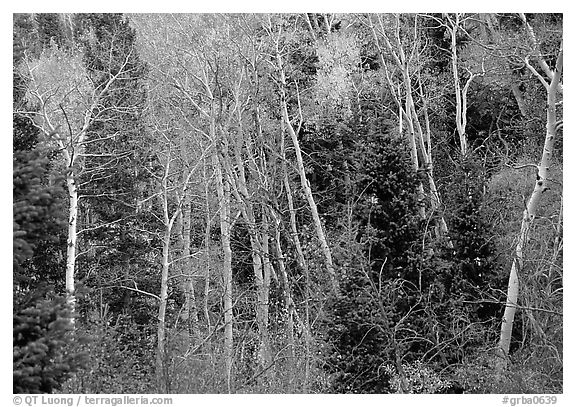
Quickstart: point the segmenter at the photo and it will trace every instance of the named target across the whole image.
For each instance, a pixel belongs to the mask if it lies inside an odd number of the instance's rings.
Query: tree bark
[[[160,298],[158,317],[157,342],[156,365],[156,371],[158,392],[164,394],[168,393],[167,367],[165,343],[166,333],[166,326],[165,319],[167,303],[168,293],[169,256],[170,237],[171,233],[170,227],[166,227],[163,239],[162,264]]]
[[[170,263],[170,240],[175,217],[170,218],[168,204],[168,179],[170,167],[170,153],[165,165],[164,172],[161,182],[162,193],[160,196],[163,212],[163,217],[164,233],[162,243],[162,262],[158,316],[157,339],[156,366],[156,375],[158,392],[164,394],[168,393],[168,378],[166,354],[165,340],[166,336],[166,323],[165,319],[166,313],[168,294],[168,282]]]
[[[338,292],[338,285],[332,259],[331,251],[327,242],[322,224],[309,182],[306,175],[298,139],[289,119],[285,100],[281,102],[283,117],[285,121],[295,149],[298,169],[301,185],[309,205],[314,223],[316,234],[320,244],[322,252],[325,258],[328,275],[333,292]]]
[[[191,202],[190,195],[186,194],[182,208],[182,238],[183,242],[182,253],[183,262],[182,271],[185,276],[184,281],[184,290],[186,299],[185,306],[187,317],[187,322],[188,326],[190,347],[195,345],[199,338],[198,321],[198,313],[195,292],[193,263],[190,249],[191,241],[190,237],[191,229]]]
[[[309,303],[311,299],[310,286],[310,273],[299,238],[296,220],[296,215],[286,162],[284,138],[284,125],[282,130],[281,148],[283,180],[290,213],[290,227],[291,235],[296,251],[298,263],[304,274],[304,310],[305,314],[303,327],[305,346],[305,361],[304,384],[304,392],[309,392],[309,377],[311,358],[311,352],[312,338],[310,332],[310,308]],[[297,311],[293,305],[294,313],[297,317]]]
[[[78,208],[78,193],[75,179],[71,163],[68,173],[66,177],[66,181],[69,197],[69,216],[68,227],[67,250],[66,273],[66,284],[67,300],[70,306],[72,315],[71,320],[72,327],[74,324],[74,320],[75,304],[76,300],[75,295],[75,269],[77,242],[77,230]]]
[[[270,261],[269,244],[269,238],[268,234],[269,228],[268,218],[266,213],[266,209],[263,204],[262,211],[262,226],[261,224],[262,248],[261,256],[262,262],[262,286],[259,292],[260,315],[261,321],[261,340],[260,355],[264,368],[268,369],[272,362],[272,352],[270,340],[269,325],[269,310],[270,304],[269,300],[270,292],[270,283],[272,272],[272,265]]]
[[[546,137],[533,191],[524,211],[517,245],[516,245],[509,278],[506,305],[501,326],[500,340],[498,347],[499,357],[497,368],[499,373],[503,372],[507,365],[515,313],[518,306],[518,299],[520,287],[518,274],[522,271],[525,249],[530,237],[530,231],[543,195],[548,188],[548,174],[556,138],[556,100],[563,68],[563,51],[562,44],[556,62],[556,70],[553,75],[551,83],[547,87],[547,114]]]
[[[282,290],[284,306],[284,315],[286,319],[286,328],[285,330],[288,341],[288,365],[289,367],[288,378],[290,384],[292,382],[295,371],[295,366],[294,353],[295,349],[294,330],[294,320],[293,315],[296,311],[294,308],[291,292],[291,287],[285,265],[281,242],[280,219],[276,214],[271,208],[270,213],[274,222],[275,240],[276,254],[278,261],[279,272],[282,283]]]
[[[211,222],[209,192],[209,182],[207,176],[207,164],[204,160],[203,171],[203,176],[205,184],[205,218],[206,224],[204,234],[204,245],[205,249],[204,266],[205,275],[204,276],[204,287],[203,310],[207,328],[209,333],[211,327],[211,323],[209,309],[210,276],[211,274],[210,270],[211,266],[210,255],[210,248]]]
[[[517,105],[522,116],[522,117],[526,117],[527,115],[527,109],[526,104],[518,83],[514,82],[511,86],[512,91],[514,96],[517,103]]]
[[[306,175],[302,154],[297,135],[292,125],[288,114],[286,88],[286,79],[280,50],[279,39],[275,38],[275,57],[277,64],[277,68],[280,79],[280,108],[282,117],[292,141],[296,155],[298,172],[300,177],[300,182],[311,212],[317,237],[319,241],[323,255],[325,259],[328,276],[333,293],[337,293],[339,289],[330,248],[327,241],[312,191]]]
[[[455,89],[456,109],[456,125],[460,143],[460,152],[462,156],[466,156],[468,149],[468,143],[466,133],[467,108],[466,97],[467,88],[469,84],[469,81],[462,92],[458,71],[458,61],[456,37],[460,22],[458,13],[456,13],[454,22],[448,17],[447,17],[451,24],[448,28],[451,36],[451,54],[452,70]]]
[[[188,185],[194,170],[189,170],[186,176],[182,181],[180,192],[177,196],[177,206],[174,212],[170,215],[168,202],[171,191],[168,184],[168,180],[170,176],[170,165],[172,161],[172,147],[169,146],[163,174],[161,181],[161,192],[158,196],[162,206],[164,233],[162,243],[162,266],[160,286],[157,337],[156,368],[157,387],[160,393],[167,393],[169,389],[167,360],[166,349],[166,316],[168,296],[168,291],[170,267],[172,263],[170,259],[171,241],[171,237],[174,231],[174,226],[177,219],[181,217],[183,208],[188,192]]]
[[[222,166],[215,150],[212,156],[212,161],[215,169],[216,187],[219,204],[220,223],[221,241],[224,255],[222,275],[223,279],[223,297],[224,319],[224,353],[226,373],[227,391],[231,393],[232,387],[233,343],[233,329],[232,278],[232,261],[231,238],[231,227],[230,218],[231,214],[230,203],[230,187],[228,183],[224,181]]]
[[[250,242],[252,263],[256,289],[256,318],[259,334],[259,350],[258,355],[261,366],[265,369],[271,364],[271,353],[268,329],[269,321],[268,315],[269,311],[269,293],[271,269],[268,254],[267,232],[268,228],[266,217],[263,211],[261,222],[257,226],[256,219],[254,198],[255,194],[251,194],[248,189],[246,171],[242,154],[242,150],[245,144],[249,163],[253,163],[256,161],[250,146],[250,139],[245,140],[242,125],[242,118],[238,109],[238,139],[234,144],[234,158],[236,169],[232,169],[230,163],[232,159],[228,156],[222,155],[222,166],[231,189],[240,207],[241,214],[246,223]],[[250,177],[258,180],[259,172],[254,164],[249,164],[251,170]],[[224,138],[223,142],[225,150],[229,152],[228,143]]]

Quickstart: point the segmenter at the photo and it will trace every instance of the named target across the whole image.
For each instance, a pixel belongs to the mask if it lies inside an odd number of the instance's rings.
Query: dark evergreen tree
[[[435,355],[435,362],[445,366],[460,362],[467,353],[488,340],[487,334],[492,332],[492,340],[497,330],[494,325],[501,311],[501,306],[494,303],[494,292],[492,287],[500,287],[504,283],[493,260],[494,256],[493,247],[483,211],[483,196],[486,185],[486,173],[484,168],[472,155],[460,159],[451,171],[452,176],[446,182],[450,186],[445,197],[450,206],[446,212],[453,248],[439,247],[434,254],[422,264],[422,273],[424,277],[427,301],[422,309],[421,317],[412,322],[420,327],[422,333],[434,343],[434,347],[420,346],[420,351]]]
[[[51,393],[61,389],[64,382],[74,372],[84,365],[86,355],[78,351],[74,345],[70,323],[70,309],[64,296],[54,296],[53,288],[42,283],[37,283],[34,289],[23,295],[15,296],[13,323],[13,393]]]
[[[454,250],[445,254],[445,258],[450,260],[453,264],[451,272],[454,286],[451,298],[468,302],[454,305],[466,309],[472,322],[490,323],[492,319],[496,319],[501,312],[501,306],[488,302],[484,303],[478,299],[495,297],[491,287],[501,287],[505,282],[501,276],[494,260],[494,245],[490,237],[490,232],[484,211],[484,199],[487,181],[486,169],[478,159],[471,154],[461,158],[453,170],[451,179],[446,181],[451,185],[450,192],[447,197],[450,207],[448,219],[454,243]]]
[[[13,204],[14,238],[13,247],[14,283],[22,289],[32,283],[37,283],[41,281],[50,282],[61,288],[63,283],[63,260],[66,240],[65,235],[65,212],[63,208],[63,189],[58,179],[49,175],[50,161],[46,149],[36,148],[35,149],[15,151],[13,155]],[[21,147],[18,136],[14,144]]]
[[[418,255],[414,246],[419,236],[419,221],[417,217],[416,174],[412,171],[406,148],[401,140],[386,134],[385,123],[375,121],[365,126],[356,124],[357,143],[354,155],[354,188],[356,199],[357,249],[349,251],[342,261],[341,291],[338,297],[331,300],[327,317],[327,340],[331,347],[326,370],[336,373],[333,382],[333,390],[337,392],[356,393],[381,393],[390,391],[389,376],[384,367],[389,363],[393,363],[401,350],[392,332],[395,323],[408,311],[410,304],[404,299],[398,299],[396,290],[399,279],[411,279],[415,276]],[[395,302],[398,308],[391,307]]]

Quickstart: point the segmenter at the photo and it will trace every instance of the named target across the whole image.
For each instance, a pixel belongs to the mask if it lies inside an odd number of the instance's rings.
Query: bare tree
[[[326,263],[327,272],[333,292],[338,292],[338,285],[331,253],[320,218],[315,200],[306,175],[302,153],[297,134],[299,130],[294,128],[288,111],[287,98],[287,84],[282,52],[281,39],[283,33],[281,24],[275,27],[275,25],[269,15],[265,27],[271,40],[276,64],[274,68],[279,77],[278,84],[280,95],[280,111],[295,150],[298,172],[302,189],[306,198],[313,218],[316,234],[320,244]],[[299,108],[300,127],[303,121],[302,110]]]
[[[444,15],[447,22],[441,24],[446,27],[450,35],[450,49],[455,92],[456,108],[456,126],[460,143],[460,154],[465,157],[469,150],[469,144],[466,133],[468,104],[467,102],[468,90],[473,80],[484,73],[469,73],[469,76],[462,88],[460,81],[457,46],[457,35],[459,30],[463,30],[467,17],[456,12],[453,17],[449,14]]]
[[[119,153],[92,153],[89,148],[90,144],[114,139],[118,134],[109,134],[97,139],[88,136],[89,129],[99,122],[104,122],[107,112],[114,109],[105,105],[104,100],[111,88],[123,76],[132,74],[128,67],[131,53],[127,54],[117,69],[105,72],[107,79],[99,85],[94,85],[90,80],[79,53],[52,48],[43,52],[38,59],[26,58],[22,68],[23,74],[29,81],[27,96],[29,103],[37,110],[17,112],[30,118],[46,137],[46,142],[57,146],[63,157],[63,171],[65,175],[68,194],[68,207],[69,213],[66,264],[66,289],[69,303],[74,311],[75,303],[75,280],[78,240],[79,201],[81,197],[78,181],[81,176],[101,176],[109,167],[106,163],[96,168],[86,169],[85,164],[88,157],[103,157],[109,164],[118,161]]]
[[[543,195],[550,188],[548,174],[553,157],[554,147],[558,128],[561,126],[562,121],[557,119],[557,98],[561,90],[561,82],[563,67],[563,47],[561,43],[559,52],[557,56],[554,70],[548,69],[550,73],[546,73],[548,80],[538,73],[526,57],[527,66],[545,87],[547,94],[547,104],[546,111],[547,115],[546,132],[542,154],[538,165],[534,187],[523,213],[520,231],[513,255],[513,259],[508,282],[507,301],[502,321],[498,351],[500,357],[497,368],[501,374],[507,365],[515,313],[518,306],[518,297],[520,289],[519,275],[523,269],[523,263],[525,256],[525,249],[530,236],[532,226]],[[541,55],[537,54],[536,57],[542,67],[545,63]]]

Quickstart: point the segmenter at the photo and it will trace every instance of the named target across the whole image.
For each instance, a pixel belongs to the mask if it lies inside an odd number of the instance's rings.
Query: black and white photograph
[[[423,12],[163,13],[12,13],[13,90],[12,94],[13,220],[13,405],[172,404],[163,395],[227,394],[498,395],[492,405],[556,404],[564,392],[563,254],[563,13],[493,12],[427,12]],[[138,395],[116,404],[97,395]]]

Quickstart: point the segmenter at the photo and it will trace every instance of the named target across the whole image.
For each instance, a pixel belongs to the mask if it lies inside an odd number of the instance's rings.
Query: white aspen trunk
[[[78,242],[78,234],[77,225],[79,213],[78,203],[79,199],[78,187],[74,168],[78,163],[78,159],[84,151],[86,134],[88,128],[99,120],[99,107],[102,99],[107,93],[112,85],[125,70],[128,60],[126,60],[115,75],[110,74],[108,80],[105,85],[86,94],[87,100],[77,100],[75,105],[89,107],[77,119],[82,120],[81,128],[75,134],[70,126],[65,108],[60,103],[59,105],[66,119],[59,123],[52,123],[56,118],[51,116],[46,107],[53,103],[59,92],[58,87],[62,85],[65,87],[70,84],[56,84],[55,88],[47,92],[40,91],[43,87],[41,81],[34,74],[35,69],[30,64],[31,60],[27,60],[26,64],[32,85],[27,90],[41,107],[40,111],[34,113],[26,112],[22,114],[28,117],[48,138],[56,141],[65,159],[67,167],[66,181],[69,198],[69,212],[65,282],[67,295],[67,300],[71,307],[71,311],[73,316],[76,307],[75,286],[75,270]],[[67,124],[70,133],[66,136],[60,132],[60,128],[66,127]],[[75,84],[73,92],[81,93],[79,84]],[[76,319],[71,315],[70,322],[74,329]],[[66,97],[71,97],[69,92]]]
[[[210,197],[209,184],[207,177],[207,168],[206,160],[204,160],[203,172],[203,176],[205,184],[205,219],[206,223],[204,235],[205,258],[204,265],[204,275],[205,277],[204,286],[203,311],[209,333],[211,328],[211,324],[209,312],[210,273],[211,264],[210,257],[210,243],[211,227],[210,204],[209,195]]]
[[[262,251],[261,255],[262,259],[262,267],[263,277],[260,302],[261,306],[261,317],[262,321],[261,334],[261,347],[260,352],[264,367],[268,369],[272,362],[272,354],[269,331],[269,305],[270,283],[272,272],[272,265],[270,261],[269,244],[269,238],[268,234],[269,226],[265,206],[262,209],[262,225],[261,229],[262,243]]]
[[[451,36],[451,57],[453,77],[455,89],[456,107],[456,126],[459,137],[461,155],[464,156],[468,153],[469,148],[466,131],[467,123],[467,95],[468,89],[474,78],[484,75],[484,66],[482,60],[482,73],[478,74],[470,74],[470,75],[463,88],[461,88],[458,70],[458,60],[456,36],[458,31],[460,28],[460,15],[456,12],[454,22],[447,14],[447,18],[451,25],[449,28]]]
[[[312,338],[310,332],[310,315],[309,302],[311,298],[310,289],[310,275],[307,263],[303,251],[299,237],[296,220],[296,211],[294,205],[287,169],[284,145],[284,126],[283,126],[281,146],[282,166],[284,176],[283,180],[290,213],[290,224],[291,234],[296,250],[299,265],[302,269],[304,273],[304,283],[305,289],[304,308],[305,316],[303,326],[305,345],[305,367],[304,384],[303,389],[306,394],[309,390],[309,381],[311,353]],[[297,318],[297,311],[293,304],[294,313]]]
[[[76,308],[75,285],[75,272],[76,256],[78,245],[78,231],[77,229],[79,213],[79,197],[74,168],[76,163],[77,155],[75,155],[75,147],[81,150],[81,144],[77,146],[66,146],[63,141],[59,138],[58,143],[62,151],[67,164],[66,182],[68,194],[69,217],[68,224],[67,249],[66,261],[65,284],[67,299],[71,312],[70,323],[73,329],[75,328],[75,319],[74,315]],[[50,124],[49,130],[46,134],[51,135],[58,134],[54,128]],[[78,142],[82,143],[85,135],[83,130],[79,135]]]
[[[530,230],[543,194],[548,188],[548,174],[556,137],[556,99],[563,68],[563,51],[562,44],[556,63],[556,69],[551,82],[547,88],[547,117],[546,136],[534,188],[523,214],[521,228],[518,241],[515,250],[509,278],[506,306],[502,320],[500,338],[498,347],[499,357],[497,368],[498,372],[502,373],[507,365],[515,313],[518,306],[519,284],[518,274],[522,271],[525,247],[530,237]]]
[[[171,238],[176,220],[182,216],[182,207],[185,202],[187,193],[188,183],[193,172],[191,170],[183,182],[182,191],[182,196],[179,200],[175,211],[170,217],[168,200],[170,192],[168,180],[170,174],[171,150],[169,149],[167,158],[161,183],[161,194],[159,198],[161,202],[163,213],[163,221],[164,231],[162,251],[162,265],[160,287],[158,319],[157,338],[156,367],[156,373],[157,385],[159,393],[167,393],[169,389],[168,372],[168,363],[166,351],[166,316],[168,296],[169,275],[171,262],[170,258]]]
[[[286,104],[283,99],[282,104],[283,117],[285,121],[295,149],[297,161],[297,166],[302,187],[312,214],[317,237],[319,241],[326,263],[327,270],[332,289],[334,292],[338,292],[338,285],[334,268],[331,252],[327,242],[316,204],[305,171],[302,155],[297,136],[289,120]]]
[[[431,154],[426,146],[424,133],[418,117],[412,96],[412,90],[409,76],[406,71],[404,77],[406,89],[406,106],[408,126],[411,133],[411,142],[414,146],[413,148],[417,151],[418,146],[423,158],[422,167],[426,174],[428,180],[430,195],[430,203],[432,213],[438,213],[438,227],[435,229],[437,238],[448,237],[448,228],[443,214],[439,212],[441,205],[440,196],[437,189],[433,175],[433,163]],[[424,192],[422,182],[418,188],[419,195],[423,200]],[[449,239],[447,243],[449,248],[453,247],[452,243]],[[418,158],[413,165],[418,166]],[[423,206],[420,211],[424,211]],[[429,127],[427,122],[427,128]]]
[[[171,229],[169,225],[166,225],[163,239],[162,264],[160,298],[158,317],[157,342],[156,365],[156,369],[158,392],[164,394],[168,392],[166,357],[165,341],[166,335],[166,326],[165,319],[168,294],[169,256],[169,252]]]
[[[251,253],[256,289],[256,320],[259,332],[259,360],[264,370],[270,365],[272,357],[271,353],[268,328],[269,322],[268,314],[269,304],[269,292],[271,269],[268,256],[268,248],[267,223],[264,213],[261,224],[257,227],[253,199],[248,190],[246,178],[246,172],[241,150],[244,142],[240,112],[238,110],[238,121],[239,139],[234,145],[234,157],[238,174],[230,168],[230,164],[223,158],[223,168],[232,187],[232,191],[240,207],[241,213],[247,224],[251,248]],[[249,145],[250,140],[246,140],[246,148],[249,163],[254,163],[255,159]],[[254,164],[250,165],[252,175],[257,179],[258,172]],[[228,144],[224,140],[225,147],[228,151]]]
[[[162,265],[160,287],[157,335],[156,370],[156,374],[158,393],[166,394],[168,392],[167,367],[165,339],[166,337],[166,323],[165,319],[166,313],[168,293],[168,282],[170,262],[170,238],[174,221],[174,217],[170,220],[168,204],[168,178],[170,163],[170,154],[166,163],[162,180],[162,194],[160,198],[162,202],[164,231],[162,251]]]
[[[281,242],[280,224],[280,220],[272,208],[270,213],[274,221],[276,255],[277,255],[280,278],[282,282],[282,291],[284,299],[284,312],[286,319],[286,335],[288,339],[288,364],[289,368],[288,377],[290,384],[293,378],[295,365],[294,354],[295,345],[294,336],[294,320],[293,315],[295,312],[291,292],[291,288],[285,265]]]
[[[78,192],[72,168],[69,168],[66,180],[69,197],[69,216],[68,227],[67,250],[66,273],[65,279],[66,283],[67,299],[72,315],[70,322],[74,328],[75,320],[74,316],[76,299],[75,296],[75,267],[77,243],[77,230],[78,208]]]
[[[404,64],[403,73],[404,83],[406,90],[406,114],[412,134],[412,138],[411,143],[415,144],[420,152],[422,157],[422,161],[421,165],[427,176],[429,186],[431,211],[438,214],[437,218],[438,226],[435,230],[437,238],[448,237],[448,228],[443,214],[439,212],[441,205],[441,200],[435,182],[433,175],[433,162],[430,144],[426,145],[425,139],[430,143],[430,136],[428,132],[425,137],[416,109],[412,95],[413,92],[407,64]],[[428,117],[425,113],[426,125],[427,131],[429,131]],[[424,193],[422,184],[420,184],[419,193],[423,195]],[[452,242],[448,240],[448,247],[453,248]],[[426,109],[426,102],[424,106]]]
[[[459,80],[457,61],[458,61],[456,45],[456,36],[459,25],[459,15],[457,12],[455,16],[455,21],[450,29],[451,39],[451,51],[452,57],[451,57],[453,76],[455,89],[456,107],[456,125],[460,143],[460,151],[463,157],[467,154],[468,146],[465,130],[466,126],[466,108],[462,102],[462,92]]]
[[[216,152],[211,156],[215,170],[216,186],[219,204],[220,222],[221,239],[224,257],[222,274],[223,278],[223,285],[224,331],[224,354],[226,370],[227,390],[230,394],[232,390],[231,383],[233,359],[233,329],[232,278],[232,252],[231,248],[230,199],[230,188],[229,184],[224,182],[222,167]]]
[[[58,139],[58,143],[63,154],[67,165],[66,182],[68,194],[68,206],[69,212],[66,261],[65,284],[67,299],[71,311],[70,324],[75,329],[75,319],[74,315],[76,308],[75,285],[75,269],[78,244],[78,236],[79,196],[74,167],[77,162],[77,150],[82,150],[82,146],[85,136],[84,130],[79,133],[77,143],[79,144],[67,146],[62,139]],[[61,135],[50,125],[44,131],[48,136]],[[45,120],[49,123],[47,116]]]
[[[416,137],[415,129],[413,120],[410,110],[413,105],[411,94],[408,90],[406,91],[405,110],[406,114],[404,116],[406,120],[408,129],[408,138],[410,149],[410,154],[412,163],[412,167],[415,172],[419,171],[420,167],[417,150]],[[426,219],[426,214],[424,200],[425,194],[422,182],[419,182],[417,189],[418,207],[418,211],[421,219]]]
[[[400,138],[403,134],[403,111],[402,106],[399,102],[398,104],[398,110],[399,132]],[[398,96],[400,93],[400,85],[398,85]]]
[[[268,322],[268,309],[269,271],[265,270],[264,261],[265,252],[263,244],[258,241],[258,237],[253,228],[249,235],[251,246],[251,251],[252,261],[255,280],[256,292],[256,320],[259,332],[260,339],[259,352],[259,357],[262,367],[266,368],[271,362],[271,353],[269,347]]]
[[[422,157],[422,161],[421,165],[428,179],[428,184],[430,191],[430,207],[433,213],[438,212],[441,205],[440,197],[432,171],[433,166],[432,159],[432,155],[428,153],[429,148],[426,147],[424,132],[420,123],[412,95],[412,85],[406,67],[404,74],[404,85],[406,88],[406,116],[411,134],[411,141],[414,145],[414,150],[419,150]],[[443,215],[439,213],[438,221],[437,237],[444,237],[448,236],[448,227]],[[423,184],[420,184],[419,190],[422,195],[424,194]],[[415,164],[418,168],[418,159]]]
[[[191,199],[187,192],[182,207],[182,233],[183,247],[182,251],[183,263],[183,273],[186,277],[184,279],[184,290],[186,298],[186,307],[190,346],[191,347],[199,340],[198,322],[198,313],[195,294],[193,268],[193,262],[190,256],[191,252],[190,248],[191,242],[190,236],[191,228]]]
[[[312,216],[317,237],[319,241],[326,263],[326,267],[331,286],[333,292],[337,293],[339,289],[332,258],[331,251],[327,242],[316,204],[306,174],[301,151],[297,135],[290,121],[288,113],[285,90],[286,88],[286,80],[278,42],[276,42],[276,60],[278,64],[278,72],[280,76],[280,96],[281,112],[284,122],[289,133],[294,147],[297,161],[297,166],[302,188],[306,197]]]

